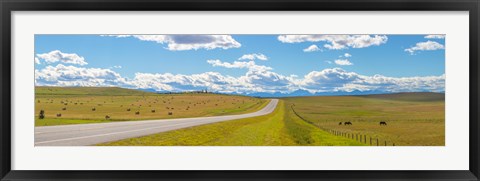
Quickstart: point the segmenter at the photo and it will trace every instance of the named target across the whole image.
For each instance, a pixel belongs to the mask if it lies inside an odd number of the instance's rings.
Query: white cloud
[[[445,37],[445,35],[428,35],[423,38],[430,39],[444,39]]]
[[[346,58],[351,57],[352,57],[352,55],[348,53],[346,53],[345,52],[344,57],[348,57]]]
[[[36,64],[41,64],[39,59],[36,57],[35,56],[34,61]]]
[[[58,62],[72,64],[84,65],[89,64],[85,61],[84,57],[82,57],[74,53],[64,53],[58,50],[55,50],[48,53],[41,54],[37,54],[37,57],[44,60],[45,62],[50,63],[54,63]]]
[[[312,45],[306,48],[302,50],[305,52],[310,52],[319,51],[323,51],[316,45]]]
[[[325,61],[326,63],[330,64],[334,63],[331,61]]]
[[[413,47],[405,49],[404,51],[408,52],[413,55],[417,51],[431,51],[435,50],[444,49],[444,45],[441,44],[437,42],[428,40],[430,41],[424,42],[420,42],[418,43]]]
[[[220,61],[222,60],[215,59],[217,60],[207,60],[207,64],[208,63],[215,67],[235,68],[246,68],[250,70],[272,70],[272,68],[270,67],[265,66],[261,65],[257,65],[254,61],[247,61],[249,62],[241,61],[234,61],[233,63],[225,62]]]
[[[274,69],[268,66],[258,65],[253,61],[243,62],[235,61],[232,63],[227,62],[223,62],[219,60],[207,60],[207,64],[208,63],[215,67],[236,68],[244,68],[248,69],[245,75],[237,78],[237,82],[244,87],[238,87],[245,92],[273,92],[280,91],[285,92],[291,89],[293,85],[292,81],[295,75],[286,76],[270,71]]]
[[[131,81],[131,85],[138,88],[153,88],[160,91],[190,91],[208,88],[211,91],[233,92],[233,87],[245,87],[243,86],[239,86],[238,80],[230,76],[224,76],[217,72],[204,72],[206,73],[188,75],[176,74],[176,75],[168,73],[161,74],[139,73],[135,73],[135,78]]]
[[[313,71],[308,74],[302,79],[298,83],[301,88],[306,89],[312,92],[348,91],[346,92],[350,92],[355,90],[366,91],[402,92],[428,91],[439,92],[445,91],[445,74],[440,76],[408,77],[389,77],[380,75],[368,76],[346,71],[340,68],[335,68],[331,69],[325,69],[321,71]]]
[[[161,44],[167,44],[166,49],[173,51],[192,50],[205,49],[210,50],[218,48],[222,49],[237,48],[241,47],[241,44],[235,40],[232,36],[228,35],[102,35],[105,36],[112,36],[120,38],[133,37],[143,41],[150,41],[155,42]]]
[[[335,64],[344,66],[347,65],[353,65],[353,63],[352,63],[347,59],[338,59],[334,61],[335,63]]]
[[[384,35],[372,35],[374,36],[368,35],[279,35],[278,40],[284,43],[289,43],[312,42],[328,42],[323,46],[326,48],[335,50],[351,48],[364,48],[375,45],[376,46],[386,43],[388,39],[388,37]]]
[[[260,60],[264,60],[264,61],[268,60],[268,57],[263,54],[246,54],[244,55],[237,60],[253,60],[257,59]]]
[[[123,67],[119,65],[116,65],[111,68],[114,68],[119,69]]]
[[[71,66],[66,66],[62,64],[59,64],[55,66],[48,66],[43,69],[35,71],[35,80],[37,85],[60,86],[115,86],[126,85],[126,80],[117,73],[109,69],[93,68],[87,68]]]
[[[402,92],[423,91],[428,91],[441,92],[445,90],[445,75],[438,76],[412,77],[389,77],[381,75],[369,76],[347,71],[340,68],[325,69],[318,71],[312,71],[302,77],[291,75],[288,76],[273,72],[271,68],[258,68],[254,61],[242,63],[229,63],[213,60],[212,65],[216,64],[221,65],[226,68],[247,68],[246,73],[241,76],[235,77],[215,72],[209,72],[188,75],[165,73],[160,74],[142,73],[136,73],[133,79],[128,79],[123,77],[118,73],[109,69],[76,67],[59,64],[55,66],[50,65],[40,70],[35,70],[35,84],[47,86],[116,86],[128,88],[152,88],[158,91],[188,91],[204,89],[217,92],[230,93],[278,92],[292,92],[299,89],[303,89],[313,93],[319,92],[345,91],[349,92],[357,90],[364,91]]]

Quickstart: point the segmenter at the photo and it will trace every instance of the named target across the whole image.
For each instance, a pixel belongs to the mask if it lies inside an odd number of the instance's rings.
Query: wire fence
[[[317,127],[333,135],[343,137],[345,138],[354,140],[358,142],[366,144],[372,146],[396,146],[394,142],[390,141],[388,141],[385,139],[381,139],[377,137],[373,137],[368,135],[356,132],[346,131],[340,131],[338,130],[321,127],[306,119],[297,113],[294,108],[295,104],[292,104],[291,107],[293,113],[298,117],[304,121]]]

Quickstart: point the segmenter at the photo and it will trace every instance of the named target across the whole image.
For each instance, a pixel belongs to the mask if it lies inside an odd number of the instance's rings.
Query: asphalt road
[[[138,137],[163,132],[184,128],[218,122],[259,116],[268,114],[274,111],[278,103],[278,99],[272,99],[269,104],[262,109],[256,112],[238,115],[219,116],[209,117],[182,118],[174,119],[151,120],[143,121],[132,121],[105,123],[69,125],[35,127],[35,146],[84,146],[107,142],[120,140],[128,138]]]

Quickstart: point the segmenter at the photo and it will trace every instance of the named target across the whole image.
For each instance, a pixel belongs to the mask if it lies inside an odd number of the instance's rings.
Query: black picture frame
[[[336,0],[184,0],[143,0],[137,1],[129,0],[0,0],[1,12],[1,46],[0,53],[1,57],[0,100],[1,114],[0,131],[0,153],[1,157],[0,172],[0,180],[479,180],[479,133],[480,128],[478,123],[479,113],[479,91],[478,87],[480,72],[478,55],[479,49],[479,0]],[[34,170],[24,171],[11,170],[11,109],[11,87],[12,83],[11,58],[11,12],[16,11],[179,11],[177,10],[190,11],[278,11],[414,11],[469,11],[469,45],[470,85],[469,136],[469,170],[461,170],[437,171],[430,170],[414,171],[374,171],[281,171],[200,171],[94,171],[38,171]]]

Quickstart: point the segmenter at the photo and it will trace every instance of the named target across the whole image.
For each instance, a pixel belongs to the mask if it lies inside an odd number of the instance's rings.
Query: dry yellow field
[[[212,116],[247,113],[256,111],[263,107],[267,102],[266,100],[243,96],[239,96],[205,93],[164,94],[149,93],[140,91],[116,88],[102,88],[102,90],[87,90],[90,88],[83,88],[76,92],[73,88],[36,87],[37,92],[35,99],[35,111],[37,126],[62,124],[62,120],[66,123],[82,123],[118,121],[156,119],[193,117]],[[45,119],[40,120],[38,117],[40,110],[45,110]],[[57,114],[62,114],[58,118]],[[108,120],[105,116],[109,116]]]

